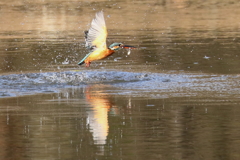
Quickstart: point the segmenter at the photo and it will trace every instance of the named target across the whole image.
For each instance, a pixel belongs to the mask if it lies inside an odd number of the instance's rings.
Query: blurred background
[[[24,71],[25,72],[45,70],[56,70],[60,68],[78,68],[76,64],[87,52],[84,46],[84,36],[83,31],[89,29],[91,20],[94,18],[96,12],[102,10],[104,11],[109,34],[108,41],[108,46],[113,42],[122,42],[128,44],[139,46],[139,49],[129,56],[122,51],[104,61],[111,61],[106,63],[96,62],[94,68],[113,68],[117,65],[127,69],[131,68],[133,70],[138,69],[140,64],[142,70],[143,68],[149,71],[160,72],[167,70],[215,73],[239,73],[238,63],[239,59],[238,55],[239,31],[239,5],[238,1],[217,1],[219,0],[205,1],[173,0],[167,1],[163,0],[153,1],[80,1],[42,0],[30,1],[26,0],[6,1],[0,1],[0,38],[1,44],[0,48],[1,60],[1,73]]]
[[[76,0],[0,0],[0,126],[1,130],[0,137],[0,158],[5,159],[115,159],[178,159],[239,159],[239,137],[240,87],[239,66],[240,4],[238,0],[150,0],[100,0],[96,1]],[[84,31],[90,29],[90,24],[96,13],[103,10],[108,30],[107,44],[118,42],[139,47],[128,55],[126,50],[121,50],[104,60],[93,62],[89,68],[76,65],[89,51],[85,48]]]

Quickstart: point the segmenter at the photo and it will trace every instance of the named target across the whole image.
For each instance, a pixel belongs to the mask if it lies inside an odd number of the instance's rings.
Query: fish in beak
[[[119,47],[124,48],[128,50],[128,53],[126,54],[130,55],[131,51],[131,49],[136,49],[136,47],[128,45],[123,45],[123,44]]]

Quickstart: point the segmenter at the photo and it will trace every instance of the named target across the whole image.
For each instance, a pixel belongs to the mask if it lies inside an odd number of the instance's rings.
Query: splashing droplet
[[[126,54],[130,55],[131,51],[131,49],[128,49],[128,53]]]

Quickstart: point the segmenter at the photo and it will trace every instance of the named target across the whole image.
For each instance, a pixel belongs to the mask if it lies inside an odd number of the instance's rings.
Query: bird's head
[[[116,51],[121,49],[123,47],[120,47],[124,44],[120,43],[114,43],[110,45],[109,48],[111,50],[112,50]]]
[[[115,51],[119,50],[123,48],[128,49],[133,49],[137,48],[132,46],[121,44],[123,43],[114,43],[110,45],[109,48],[110,50],[114,50]]]

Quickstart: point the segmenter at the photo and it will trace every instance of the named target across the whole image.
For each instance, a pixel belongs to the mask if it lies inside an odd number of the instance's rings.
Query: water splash
[[[87,85],[98,84],[105,84],[110,85],[121,90],[121,92],[116,92],[119,94],[144,95],[148,92],[148,96],[164,97],[175,96],[191,96],[208,93],[212,94],[214,92],[223,95],[224,93],[231,94],[240,94],[239,83],[239,76],[223,75],[200,75],[178,74],[147,73],[140,73],[116,71],[100,71],[96,70],[94,71],[71,71],[57,72],[35,73],[18,74],[4,75],[0,76],[0,97],[9,97],[30,94],[41,93],[58,92],[60,88],[77,87],[83,87]]]
[[[110,84],[119,83],[132,82],[149,80],[148,74],[142,73],[116,72],[118,71],[66,71],[64,72],[58,72],[36,73],[16,74],[6,75],[0,76],[0,97],[13,96],[28,94],[32,94],[46,92],[56,92],[60,88],[64,88],[72,86],[81,86],[89,84],[104,83],[112,83]]]

